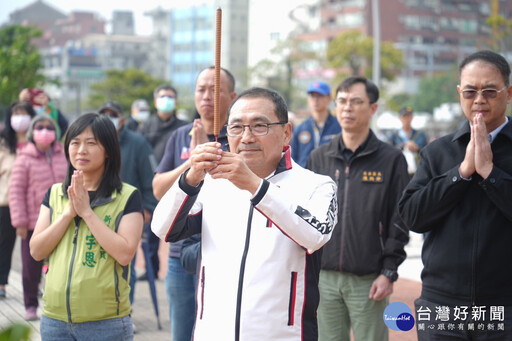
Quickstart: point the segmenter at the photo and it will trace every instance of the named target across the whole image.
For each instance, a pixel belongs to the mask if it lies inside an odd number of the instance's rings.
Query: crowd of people
[[[197,76],[194,100],[197,117],[188,123],[176,117],[178,91],[167,83],[154,90],[154,116],[146,100],[134,99],[129,116],[115,101],[106,101],[94,112],[83,114],[70,123],[42,89],[22,89],[18,101],[8,108],[0,138],[0,299],[9,295],[7,286],[15,238],[20,235],[24,302],[27,321],[39,319],[42,340],[133,340],[135,330],[130,316],[136,279],[133,262],[142,237],[148,240],[150,259],[140,280],[159,273],[159,241],[171,242],[165,283],[173,341],[208,340],[351,340],[388,340],[388,328],[382,319],[403,261],[410,230],[424,234],[422,292],[415,304],[415,313],[446,308],[451,312],[464,307],[502,307],[504,328],[484,330],[470,328],[474,315],[461,322],[451,316],[455,329],[417,329],[419,340],[503,340],[512,338],[511,270],[505,260],[512,231],[510,198],[512,127],[505,112],[512,99],[509,64],[499,53],[478,50],[460,63],[460,83],[457,89],[467,122],[458,131],[427,144],[426,134],[411,127],[413,108],[405,107],[398,113],[403,126],[385,142],[380,140],[369,125],[379,106],[379,88],[371,80],[357,76],[345,78],[332,93],[330,85],[321,80],[311,83],[306,92],[311,117],[293,127],[285,101],[277,91],[255,87],[237,93],[235,79],[227,69],[221,69],[219,81],[220,133],[214,134],[215,68],[204,68]],[[42,315],[38,315],[38,297],[43,294]]]

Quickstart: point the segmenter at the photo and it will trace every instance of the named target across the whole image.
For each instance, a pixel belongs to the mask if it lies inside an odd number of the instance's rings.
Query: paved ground
[[[152,302],[148,283],[144,281],[137,281],[135,292],[135,298],[132,317],[137,330],[134,340],[141,341],[148,341],[171,340],[169,320],[168,305],[166,297],[164,280],[167,267],[168,244],[162,243],[160,249],[160,255],[161,263],[159,275],[160,279],[155,282],[158,300],[160,322],[162,329],[158,330],[157,321]],[[391,303],[398,301],[408,304],[412,311],[414,311],[414,300],[419,296],[421,288],[420,273],[422,267],[420,259],[421,237],[412,233],[411,243],[406,247],[408,258],[399,269],[400,278],[395,285],[393,294],[390,299]],[[21,270],[19,243],[18,239],[13,258],[13,268],[11,272],[7,289],[9,298],[0,301],[0,330],[14,322],[18,322],[29,325],[32,330],[32,340],[39,341],[39,321],[26,323],[23,319],[24,311],[20,269]],[[415,329],[408,332],[402,332],[390,331],[390,341],[417,341]],[[144,266],[141,250],[139,251],[135,268],[141,273]]]

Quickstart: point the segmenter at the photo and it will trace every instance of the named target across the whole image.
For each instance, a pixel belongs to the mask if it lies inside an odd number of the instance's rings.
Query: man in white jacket
[[[194,335],[196,341],[216,339],[225,340],[317,340],[316,311],[319,299],[318,280],[321,254],[318,250],[329,240],[337,218],[336,185],[329,177],[319,175],[304,169],[292,161],[288,144],[292,135],[292,127],[288,121],[286,104],[280,95],[273,91],[260,88],[252,88],[241,93],[233,102],[229,111],[227,130],[230,152],[223,151],[217,142],[201,144],[191,152],[191,166],[168,191],[161,200],[154,213],[152,229],[161,239],[172,242],[202,232],[202,255],[197,294],[198,305]]]

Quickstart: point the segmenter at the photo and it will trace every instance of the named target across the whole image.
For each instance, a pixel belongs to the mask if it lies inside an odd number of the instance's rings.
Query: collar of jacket
[[[291,151],[290,146],[285,146],[283,149],[284,154],[281,159],[279,164],[278,165],[274,174],[278,174],[284,171],[288,170],[292,168],[292,164]]]
[[[355,158],[366,155],[370,154],[378,150],[380,141],[375,135],[371,129],[369,131],[368,142],[366,146],[360,153],[355,156]],[[326,157],[332,157],[344,160],[341,151],[340,146],[344,146],[342,138],[342,133],[340,133],[335,137],[333,138],[331,142],[336,148],[328,148],[326,152]]]
[[[470,135],[470,128],[469,121],[466,121],[461,128],[456,131],[453,136],[452,141],[453,142],[466,136],[468,136],[467,137],[469,141]],[[512,118],[507,116],[508,123],[507,121],[507,123],[499,133],[498,136],[502,135],[506,136],[509,140],[512,140],[512,123],[511,125]]]

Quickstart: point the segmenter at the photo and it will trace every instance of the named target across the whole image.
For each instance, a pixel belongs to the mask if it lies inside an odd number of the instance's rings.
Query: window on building
[[[270,40],[273,41],[279,41],[280,39],[280,33],[278,32],[271,32],[270,35]]]
[[[363,13],[345,13],[347,14],[342,14],[338,16],[337,21],[339,27],[349,28],[354,27],[358,27],[364,24],[364,18]]]
[[[459,26],[460,32],[473,34],[477,32],[478,25],[476,21],[477,20],[467,19],[463,19],[459,21]]]

